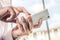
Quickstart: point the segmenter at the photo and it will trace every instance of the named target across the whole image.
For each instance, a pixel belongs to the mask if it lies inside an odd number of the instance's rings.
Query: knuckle
[[[25,24],[26,21],[24,17],[21,18],[22,22],[24,22]]]
[[[22,7],[20,8],[24,9],[26,8]]]
[[[31,19],[31,16],[29,15],[26,17],[29,19]]]
[[[28,16],[28,21],[32,22],[32,20],[31,16]]]
[[[12,8],[12,6],[7,6],[10,8]]]

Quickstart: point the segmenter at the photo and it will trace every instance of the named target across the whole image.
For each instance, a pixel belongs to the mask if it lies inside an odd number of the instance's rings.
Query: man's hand
[[[21,36],[27,35],[32,32],[32,28],[36,28],[41,26],[42,22],[42,18],[40,18],[37,24],[33,24],[33,22],[31,16],[27,16],[28,20],[28,23],[23,16],[21,19],[23,24],[20,24],[18,18],[16,18],[16,22],[17,26],[12,30],[12,34],[14,38]]]
[[[1,21],[10,22],[16,22],[15,18],[20,14],[18,13],[22,13],[21,12],[26,14],[26,16],[31,14],[23,7],[16,7],[8,6],[10,7],[5,7],[1,9],[0,10],[0,19]]]
[[[18,18],[16,18],[16,24],[17,24],[15,28],[12,29],[12,36],[15,38],[20,37],[18,36],[28,35],[28,30],[27,32],[28,28],[25,27],[29,27],[28,26],[25,22],[27,21],[22,18],[20,19],[24,21],[21,22],[24,22],[24,24],[20,24]]]

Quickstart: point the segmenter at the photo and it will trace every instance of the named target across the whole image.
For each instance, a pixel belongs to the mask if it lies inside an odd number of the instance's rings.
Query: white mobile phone
[[[46,9],[44,9],[44,10],[33,15],[32,16],[33,23],[37,23],[40,18],[43,18],[43,20],[47,20],[49,16],[48,10]],[[27,21],[26,16],[26,15],[22,13],[18,16],[18,18],[21,24],[21,17],[24,16]]]
[[[32,16],[33,23],[37,23],[40,18],[43,18],[43,20],[47,20],[49,18],[49,14],[47,9],[44,9],[44,10],[33,15]]]
[[[32,16],[33,23],[38,23],[38,20],[41,18],[43,18],[43,20],[47,20],[49,18],[49,14],[47,9],[44,9],[44,10],[33,15]],[[21,17],[24,16],[27,21],[26,16],[26,15],[22,13],[20,13],[20,15],[18,17],[20,23],[23,23],[21,21]]]

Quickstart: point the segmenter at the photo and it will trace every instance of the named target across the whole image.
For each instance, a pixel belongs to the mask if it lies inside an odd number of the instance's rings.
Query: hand
[[[28,25],[24,22],[26,22],[26,20],[22,21],[25,23],[23,25],[19,23],[19,21],[17,17],[16,19],[16,24],[17,24],[15,28],[12,29],[12,36],[15,38],[20,37],[18,36],[28,35],[27,29],[29,28],[24,28]],[[22,17],[21,19],[23,20]],[[24,27],[24,25],[25,25],[25,26]],[[25,29],[25,30],[24,31],[24,29]]]
[[[23,12],[24,14],[25,12],[26,16],[31,14],[23,7],[16,7],[8,6],[10,7],[5,7],[0,10],[0,19],[1,21],[10,22],[16,22],[15,18],[19,15],[19,13]]]
[[[38,24],[33,24],[33,22],[31,16],[26,17],[28,18],[28,23],[23,16],[21,19],[23,23],[24,24],[20,24],[18,19],[17,17],[16,22],[17,26],[12,30],[13,37],[15,37],[27,35],[30,33],[28,32],[33,32],[31,30],[33,29],[31,28],[36,28],[41,26],[42,22],[42,17],[40,20],[39,18]]]

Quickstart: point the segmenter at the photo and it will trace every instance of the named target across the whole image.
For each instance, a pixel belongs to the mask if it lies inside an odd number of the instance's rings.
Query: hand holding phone
[[[47,9],[44,9],[44,10],[33,15],[32,14],[32,19],[34,23],[37,23],[40,18],[43,18],[43,20],[47,20],[49,18],[49,14]]]

